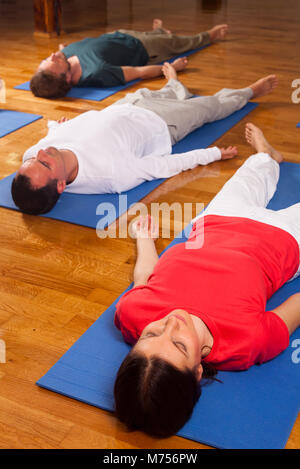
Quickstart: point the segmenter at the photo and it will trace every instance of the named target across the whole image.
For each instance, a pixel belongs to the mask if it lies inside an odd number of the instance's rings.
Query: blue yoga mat
[[[203,393],[194,410],[192,417],[178,433],[180,436],[219,448],[234,449],[279,449],[284,447],[299,411],[300,393],[300,328],[290,338],[290,346],[281,354],[273,360],[259,366],[254,366],[244,372],[219,372],[218,376],[224,383],[215,382],[203,388]],[[130,347],[124,343],[120,332],[113,324],[116,300],[45,375],[37,382],[39,386],[109,411],[113,410],[113,387],[116,373]],[[284,208],[293,203],[299,202],[300,164],[282,163],[280,179],[277,192],[268,207],[274,210]],[[284,301],[292,294],[300,291],[300,277],[286,284],[274,294],[266,307],[271,310]],[[184,236],[175,239],[169,246],[187,240]]]
[[[67,93],[66,97],[89,100],[101,101],[112,95],[129,87],[136,83],[142,82],[138,79],[129,82],[123,85],[105,88],[79,87],[74,87]],[[178,58],[191,55],[209,46],[210,45],[206,45],[206,46],[186,52],[186,53],[179,55],[175,57],[168,62],[172,62]],[[20,85],[14,86],[15,89],[28,91],[30,90],[29,81]]]
[[[6,110],[0,109],[0,138],[21,128],[43,117],[40,115],[32,114],[23,112],[19,112],[10,110]]]
[[[114,94],[127,88],[140,81],[141,80],[133,80],[123,85],[106,88],[81,87],[73,87],[66,95],[66,97],[80,99],[96,101],[101,101]],[[15,89],[19,90],[30,91],[29,81],[14,87]]]
[[[55,207],[47,214],[42,216],[93,228],[99,227],[103,229],[114,221],[120,216],[127,211],[130,206],[143,198],[162,183],[165,179],[157,179],[159,180],[148,181],[122,194],[127,196],[127,205],[119,204],[119,194],[113,194],[88,195],[82,194],[63,193]],[[179,153],[189,151],[198,148],[205,148],[211,145],[219,138],[249,113],[259,105],[256,103],[248,103],[245,107],[226,118],[213,123],[207,124],[191,133],[173,147],[173,153]],[[14,174],[0,180],[0,206],[17,210],[11,196],[11,184]],[[100,203],[105,203],[110,204],[116,209],[103,214],[97,214],[97,208]],[[105,218],[105,224],[100,221]]]

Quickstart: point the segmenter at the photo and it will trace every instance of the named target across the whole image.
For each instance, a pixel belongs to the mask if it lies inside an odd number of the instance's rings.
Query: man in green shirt
[[[87,87],[112,87],[124,84],[135,79],[147,79],[162,76],[162,67],[161,63],[185,52],[207,45],[212,42],[224,38],[228,29],[228,25],[218,25],[208,31],[192,36],[178,36],[163,28],[162,21],[155,19],[153,23],[153,30],[149,32],[139,32],[128,30],[121,30],[94,38],[86,38],[65,47],[61,45],[59,50],[41,62],[30,83],[31,90],[35,96],[47,98],[59,98],[65,96],[72,86]],[[184,70],[188,60],[184,57],[173,62],[174,68],[178,71]]]

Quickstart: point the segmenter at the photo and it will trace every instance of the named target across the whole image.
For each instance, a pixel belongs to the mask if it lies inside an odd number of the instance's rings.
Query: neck
[[[209,329],[203,321],[198,317],[191,314],[192,319],[199,339],[200,347],[203,349],[202,358],[206,357],[209,354],[214,342],[213,337]]]
[[[72,85],[76,85],[79,81],[81,77],[82,73],[81,65],[77,56],[73,56],[69,58],[68,61],[70,65],[71,83]]]
[[[78,172],[78,161],[76,156],[72,151],[63,149],[59,149],[63,161],[65,169],[65,175],[66,183],[69,184],[74,181],[77,176]]]

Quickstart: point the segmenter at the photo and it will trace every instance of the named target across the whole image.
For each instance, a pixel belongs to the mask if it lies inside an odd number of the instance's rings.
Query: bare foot
[[[270,93],[277,87],[279,82],[276,76],[277,75],[270,75],[260,79],[251,85],[250,86],[250,87],[253,91],[253,98],[256,98],[264,96]]]
[[[247,123],[245,130],[245,136],[247,141],[258,153],[261,152],[267,153],[275,160],[280,164],[283,160],[283,155],[278,151],[273,148],[266,139],[262,131],[252,123]]]
[[[171,34],[171,31],[164,28],[163,27],[163,21],[160,19],[154,19],[153,22],[153,30],[158,29],[163,29],[166,33]]]
[[[172,62],[172,64],[173,68],[177,71],[181,71],[185,69],[188,63],[187,57],[181,57],[183,58],[179,58]]]
[[[217,25],[211,29],[207,31],[209,33],[210,39],[211,41],[222,40],[224,39],[228,31],[228,25],[226,24],[220,24],[222,25]]]
[[[165,62],[162,67],[162,71],[164,75],[167,80],[173,79],[177,80],[177,74],[175,69],[173,65],[168,62]]]

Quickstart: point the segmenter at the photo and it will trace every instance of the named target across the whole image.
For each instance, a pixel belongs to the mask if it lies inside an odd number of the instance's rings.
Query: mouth
[[[48,156],[52,157],[53,156],[52,153],[52,147],[49,147],[45,149],[44,152],[47,153]]]
[[[173,316],[182,321],[182,323],[183,321],[185,325],[187,325],[186,320],[181,316],[177,314],[173,314]]]

